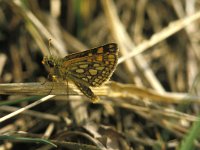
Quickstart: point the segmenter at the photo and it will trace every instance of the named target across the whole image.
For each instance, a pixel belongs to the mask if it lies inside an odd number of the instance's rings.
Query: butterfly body
[[[102,85],[103,83],[109,79],[117,65],[118,53],[118,49],[117,44],[113,43],[110,43],[105,45],[78,53],[71,54],[63,58],[55,58],[51,56],[49,57],[44,57],[42,63],[52,69],[54,75],[58,78],[64,80],[72,80],[76,85],[86,96],[90,98],[94,101],[98,97],[94,95],[94,94],[89,87],[98,87]]]

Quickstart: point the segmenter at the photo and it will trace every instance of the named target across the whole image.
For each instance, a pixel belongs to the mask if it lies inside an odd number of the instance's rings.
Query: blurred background
[[[94,105],[84,96],[57,96],[47,101],[4,121],[0,121],[0,150],[17,149],[82,149],[117,149],[124,150],[128,149],[145,150],[200,149],[198,140],[199,126],[199,81],[200,45],[199,12],[200,1],[196,0],[158,0],[70,0],[0,0],[0,84],[44,82],[48,76],[48,72],[41,62],[44,56],[49,55],[49,39],[51,39],[53,56],[62,58],[69,54],[82,51],[112,42],[117,43],[119,47],[119,56],[118,65],[111,79],[112,83],[105,86],[113,91],[100,97],[101,101]],[[12,93],[6,95],[0,85],[0,118],[39,99],[36,95]],[[57,144],[57,148],[51,144]]]

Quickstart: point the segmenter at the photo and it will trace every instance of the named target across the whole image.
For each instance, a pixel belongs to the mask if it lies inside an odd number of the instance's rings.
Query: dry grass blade
[[[124,62],[124,61],[133,57],[143,52],[162,41],[167,39],[169,37],[183,29],[192,24],[193,22],[198,21],[199,18],[200,20],[200,12],[196,12],[196,13],[192,15],[176,21],[170,23],[168,26],[158,33],[156,33],[147,41],[145,41],[139,45],[134,48],[132,52],[127,55],[120,58],[119,60],[119,64]]]
[[[192,95],[187,93],[168,93],[170,92],[161,93],[157,92],[154,90],[136,86],[131,84],[122,84],[115,82],[109,82],[104,85],[104,86],[96,88],[93,88],[93,90],[96,94],[97,95],[102,96],[106,96],[116,98],[133,98],[136,96],[138,97],[151,99],[152,101],[173,104],[171,103],[182,104],[195,103],[200,104],[200,98],[197,96]],[[58,95],[76,95],[78,94],[83,95],[76,87],[75,85],[71,83],[70,82],[68,87],[66,84],[62,84],[54,82],[49,82],[44,84],[38,83],[22,83],[4,84],[0,84],[0,88],[1,88],[0,94],[15,94],[36,95],[45,95],[49,94]]]
[[[8,115],[5,116],[0,118],[0,123],[1,123],[6,120],[11,118],[25,111],[26,110],[27,110],[33,107],[38,105],[39,104],[48,100],[51,98],[52,98],[56,95],[49,95],[45,97],[40,99],[40,100],[34,102],[28,105],[13,112]]]

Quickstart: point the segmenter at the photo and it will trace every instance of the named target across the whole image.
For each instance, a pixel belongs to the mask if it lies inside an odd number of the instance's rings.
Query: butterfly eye
[[[50,68],[54,67],[54,63],[51,61],[47,61],[47,65],[48,64]]]

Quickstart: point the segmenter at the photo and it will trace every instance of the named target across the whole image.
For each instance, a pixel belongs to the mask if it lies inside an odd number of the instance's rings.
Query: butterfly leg
[[[68,80],[66,80],[67,84],[67,99],[69,99],[69,89]]]
[[[53,83],[52,87],[48,94],[49,96],[52,91],[54,86],[55,81],[56,82],[58,82],[57,76],[55,75],[51,75],[49,76],[48,74],[48,78],[51,78],[51,80]]]
[[[82,93],[86,96],[91,99],[93,103],[95,103],[99,101],[100,100],[99,97],[94,94],[90,88],[82,84],[75,82],[74,81],[75,84]]]
[[[48,80],[49,80],[53,82],[53,84],[48,94],[46,95],[50,95],[50,94],[52,91],[54,86],[54,82],[58,82],[58,79],[56,75],[48,74],[48,78],[47,76]],[[43,85],[47,83],[47,80],[46,80],[42,83],[40,84]]]
[[[47,83],[47,80],[48,78],[48,80],[52,81],[56,81],[56,76],[51,74],[48,74],[47,78],[46,80],[45,78],[45,81],[42,83],[40,84],[43,85]]]
[[[45,81],[40,84],[43,85],[47,83],[47,79],[45,79]],[[49,75],[48,74],[48,76],[49,76]]]

